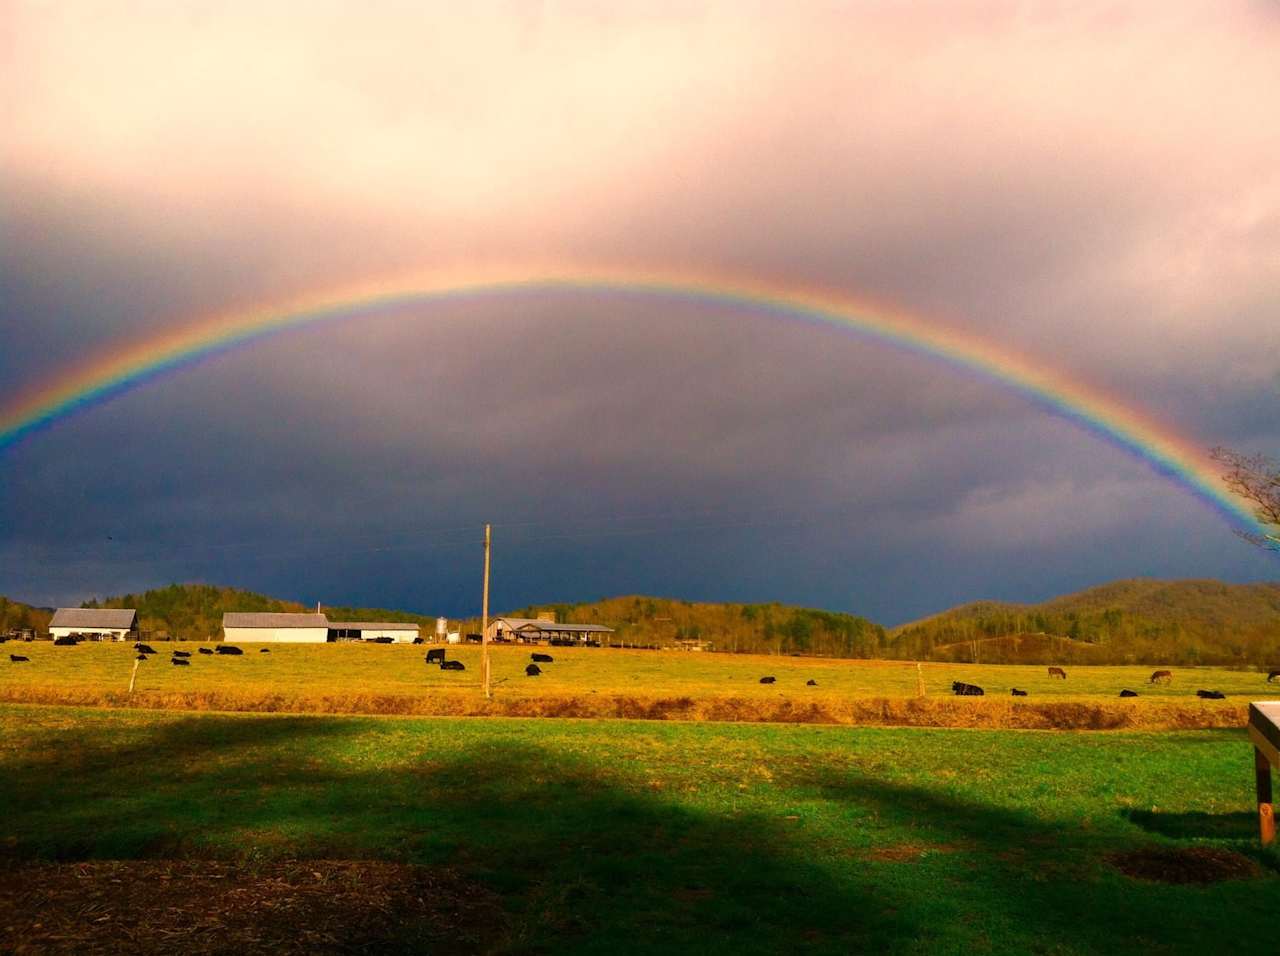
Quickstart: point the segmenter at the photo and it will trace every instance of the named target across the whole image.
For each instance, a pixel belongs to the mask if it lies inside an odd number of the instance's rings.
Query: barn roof
[[[525,623],[514,628],[516,630],[577,633],[602,633],[607,632],[612,633],[614,629],[603,625],[591,624],[560,623],[542,620]]]
[[[78,608],[60,608],[55,611],[50,623],[51,627],[74,627],[121,629],[129,629],[133,626],[136,616],[136,609],[100,609]]]
[[[330,621],[328,627],[335,629],[359,630],[418,631],[419,625],[409,622],[342,622]]]
[[[223,616],[223,627],[300,628],[327,628],[329,624],[324,614],[310,613],[247,612],[226,612]]]
[[[500,620],[505,622],[513,628],[523,627],[528,625],[549,626],[554,626],[555,622],[549,619],[534,619],[500,616],[492,619],[492,621]]]

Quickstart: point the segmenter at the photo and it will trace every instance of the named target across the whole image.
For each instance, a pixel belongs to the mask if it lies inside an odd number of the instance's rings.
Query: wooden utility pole
[[[491,699],[489,644],[488,626],[489,610],[490,555],[491,543],[491,526],[486,523],[484,541],[484,567],[482,609],[482,678],[485,699]]]

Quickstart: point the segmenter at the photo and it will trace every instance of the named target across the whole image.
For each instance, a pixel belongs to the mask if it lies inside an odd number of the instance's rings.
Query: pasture
[[[479,688],[479,647],[448,647],[448,656],[465,664],[464,671],[443,671],[422,661],[429,646],[358,644],[306,645],[245,645],[243,657],[198,654],[210,644],[156,643],[158,654],[139,667],[135,693],[126,694],[135,656],[129,644],[83,644],[70,648],[37,642],[5,646],[31,657],[30,663],[12,664],[0,656],[0,701],[202,710],[392,714],[617,717],[932,725],[1049,727],[1240,726],[1246,701],[1280,694],[1280,685],[1267,686],[1265,673],[1209,668],[1176,668],[1169,684],[1148,684],[1153,666],[1067,667],[1067,679],[1050,678],[1044,666],[924,663],[919,670],[925,696],[919,697],[914,663],[607,649],[543,648],[555,658],[536,678],[525,675],[531,652],[528,647],[493,647],[494,700],[485,702]],[[953,699],[950,685],[957,680],[983,686],[985,698]],[[173,667],[168,661],[173,649],[191,653],[190,667]],[[1222,690],[1226,701],[1200,701],[1197,689]],[[1119,700],[1121,688],[1138,690],[1138,699]],[[1028,697],[1010,698],[1014,687],[1027,691]],[[764,676],[776,676],[776,683],[760,684]]]
[[[309,951],[555,952],[822,953],[1191,953],[1268,950],[1280,896],[1279,859],[1255,846],[1250,749],[1242,731],[1060,733],[689,723],[424,719],[196,714],[2,705],[0,714],[0,853],[9,871],[0,891],[0,947],[92,953],[124,947],[139,952],[303,951],[296,926],[310,927]],[[369,920],[391,905],[394,918]]]

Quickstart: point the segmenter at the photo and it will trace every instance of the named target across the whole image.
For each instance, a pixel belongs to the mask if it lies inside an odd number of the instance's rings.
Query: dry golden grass
[[[0,657],[0,701],[157,709],[290,713],[603,718],[1064,729],[1233,727],[1244,724],[1248,700],[1269,697],[1264,674],[1216,669],[1176,669],[1172,685],[1147,685],[1153,667],[1068,667],[1068,680],[1050,679],[1044,666],[925,664],[918,670],[926,695],[919,696],[915,663],[591,649],[546,649],[556,658],[538,678],[524,676],[529,648],[494,647],[494,699],[484,700],[478,681],[480,650],[474,647],[448,648],[449,656],[467,664],[465,672],[446,672],[423,664],[424,646],[357,645],[271,645],[269,655],[248,644],[243,657],[198,655],[194,644],[156,644],[160,654],[140,666],[135,693],[126,693],[134,655],[129,645],[99,644],[65,648],[35,642],[18,646],[32,662],[13,665]],[[988,691],[984,698],[955,698],[949,693],[952,679],[981,684]],[[167,656],[174,648],[193,651],[190,667],[171,667]],[[1200,687],[1224,690],[1230,700],[1202,701],[1194,695]],[[1139,690],[1139,699],[1117,699],[1122,686]],[[1009,688],[1028,689],[1029,697],[1011,698]],[[759,684],[764,675],[776,676],[776,684]]]

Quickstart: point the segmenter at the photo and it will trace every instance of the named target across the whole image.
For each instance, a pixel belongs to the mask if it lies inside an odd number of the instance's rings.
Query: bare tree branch
[[[1253,506],[1255,516],[1261,525],[1270,529],[1258,535],[1240,531],[1240,536],[1260,547],[1270,550],[1280,551],[1280,462],[1261,454],[1247,455],[1220,446],[1212,450],[1212,458],[1225,467],[1223,481],[1232,492]]]

